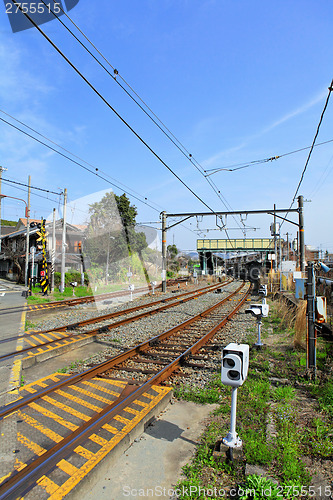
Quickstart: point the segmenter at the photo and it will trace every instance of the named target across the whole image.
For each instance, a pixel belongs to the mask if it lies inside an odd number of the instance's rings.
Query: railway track
[[[140,412],[145,411],[156,397],[168,390],[159,385],[177,371],[182,370],[184,366],[199,366],[196,362],[203,358],[198,352],[238,311],[246,299],[250,289],[248,284],[242,283],[236,290],[216,304],[176,326],[104,362],[90,368],[83,373],[67,376],[59,376],[60,380],[56,382],[39,382],[40,390],[33,393],[32,387],[23,388],[19,400],[0,408],[0,419],[18,425],[17,433],[20,459],[2,479],[0,490],[0,499],[33,498],[62,498],[72,490],[93,467],[91,455],[100,456],[121,441],[139,419]],[[137,380],[133,382],[132,374],[138,374]],[[236,297],[236,305],[230,300]]]
[[[69,299],[39,304],[33,304],[22,306],[11,307],[2,311],[6,313],[25,311],[31,313],[37,313],[41,311],[56,309],[75,306],[95,302],[99,302],[114,298],[125,297],[129,295],[129,290],[119,290],[121,291],[110,292],[102,294],[98,294],[90,296],[73,298]],[[139,293],[150,292],[152,289],[151,284],[135,289],[133,293],[135,295]],[[186,279],[182,278],[180,279],[168,280],[168,287],[177,285],[186,282]],[[155,290],[159,290],[162,285],[160,284],[155,287]]]
[[[232,279],[225,282],[208,286],[198,290],[186,292],[179,295],[161,299],[122,310],[91,318],[90,319],[46,330],[39,331],[35,331],[16,337],[11,337],[0,341],[0,344],[17,341],[25,342],[26,346],[21,346],[20,350],[7,353],[0,356],[0,363],[8,360],[18,355],[29,353],[32,357],[36,349],[40,353],[41,348],[51,349],[55,347],[58,348],[76,340],[80,340],[84,337],[91,337],[108,332],[110,330],[172,308],[210,292],[223,287],[230,283]],[[92,329],[77,333],[77,331],[88,325],[96,324],[103,323],[103,326],[98,326]],[[126,316],[126,317],[111,324],[107,322],[120,316]],[[137,312],[144,309],[149,309],[141,313]],[[130,316],[129,315],[133,313],[138,313]]]

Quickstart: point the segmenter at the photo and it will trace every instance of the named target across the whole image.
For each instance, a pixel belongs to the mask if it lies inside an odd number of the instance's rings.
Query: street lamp
[[[29,248],[29,214],[30,216],[28,205],[26,201],[20,198],[14,197],[8,195],[0,194],[0,203],[3,198],[8,198],[15,199],[21,201],[26,204],[25,205],[25,216],[27,220],[26,242],[26,246],[25,267],[25,286],[29,285],[28,284],[28,268]],[[1,220],[0,223],[1,225]]]

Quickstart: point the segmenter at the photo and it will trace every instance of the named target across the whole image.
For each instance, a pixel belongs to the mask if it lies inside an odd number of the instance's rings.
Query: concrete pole
[[[287,261],[289,261],[289,234],[288,232],[286,233],[287,239]]]
[[[66,249],[66,219],[67,197],[67,190],[65,187],[64,192],[63,217],[62,239],[61,260],[61,279],[60,292],[62,293],[64,292],[65,284],[65,271]]]
[[[1,195],[1,191],[2,177],[2,172],[7,171],[7,168],[0,166],[0,195]],[[2,222],[1,215],[1,196],[0,197],[0,253],[1,251],[1,246],[2,242],[1,239],[1,228],[2,230],[1,223]]]
[[[166,233],[167,229],[166,224],[167,226],[167,220],[166,213],[165,211],[161,213],[162,217],[162,292],[166,292],[166,273],[167,251],[167,238],[166,240],[167,235]]]
[[[316,294],[315,289],[314,262],[308,262],[307,272],[308,276],[307,283],[307,319],[308,323],[307,342],[307,368],[313,371],[316,375],[316,340],[315,317],[315,296]]]
[[[276,229],[276,216],[275,214],[276,204],[274,204],[274,251],[275,257],[274,264],[274,268],[275,272],[277,268],[277,246]]]
[[[280,229],[279,234],[279,269],[280,277],[279,275],[280,281],[280,291],[282,291],[282,257],[281,240],[281,236]]]
[[[51,264],[51,293],[55,292],[54,291],[54,283],[55,263],[56,242],[56,210],[54,207],[53,212],[53,216],[52,237],[52,243]]]
[[[298,198],[299,220],[299,247],[300,271],[304,271],[305,250],[304,233],[304,226],[303,205],[303,197],[301,194]]]
[[[28,197],[27,210],[26,217],[27,221],[26,240],[26,244],[25,265],[25,286],[28,286],[28,275],[29,255],[29,237],[30,223],[29,219],[30,215],[30,203],[31,183],[31,177],[29,174],[28,179]]]

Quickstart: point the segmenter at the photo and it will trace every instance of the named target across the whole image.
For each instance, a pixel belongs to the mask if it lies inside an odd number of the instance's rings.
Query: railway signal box
[[[249,345],[243,344],[230,343],[222,350],[222,357],[221,380],[223,384],[234,387],[238,387],[243,384],[247,377],[249,365]]]

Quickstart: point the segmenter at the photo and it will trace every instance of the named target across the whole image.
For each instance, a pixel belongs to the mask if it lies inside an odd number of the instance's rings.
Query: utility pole
[[[66,219],[67,197],[67,190],[65,187],[64,192],[63,214],[62,242],[61,255],[61,279],[60,292],[62,293],[64,292],[65,284],[65,270],[66,248]]]
[[[54,282],[55,262],[56,242],[56,210],[54,207],[53,212],[53,216],[52,237],[52,243],[51,264],[51,293],[55,292],[54,291]]]
[[[165,211],[163,211],[161,215],[162,215],[162,292],[166,292],[166,265],[167,251],[167,247],[166,242],[167,244],[166,237],[167,235],[166,230],[167,232],[166,226],[167,220]]]
[[[27,211],[26,216],[27,220],[26,241],[26,245],[25,266],[25,285],[27,288],[28,284],[28,275],[29,255],[29,240],[30,220],[29,222],[30,214],[30,202],[31,182],[31,177],[29,174],[28,179],[28,196]]]
[[[304,235],[304,226],[303,205],[303,197],[301,194],[298,198],[299,220],[299,251],[300,267],[300,271],[304,271],[305,250]]]
[[[291,234],[287,232],[286,234],[287,238],[287,261],[289,261],[289,234]]]
[[[2,176],[2,172],[6,171],[7,169],[1,166],[0,167],[0,196],[1,194],[1,190]],[[1,228],[2,230],[1,225],[1,195],[0,198],[0,253],[1,251]]]
[[[315,285],[314,266],[314,262],[308,262],[307,271],[308,276],[307,283],[307,319],[308,323],[307,342],[307,368],[313,371],[315,377],[316,373],[316,340],[315,317]]]
[[[277,269],[277,247],[276,222],[276,216],[275,212],[276,208],[276,204],[274,204],[274,255],[275,253],[274,267],[275,273]]]

